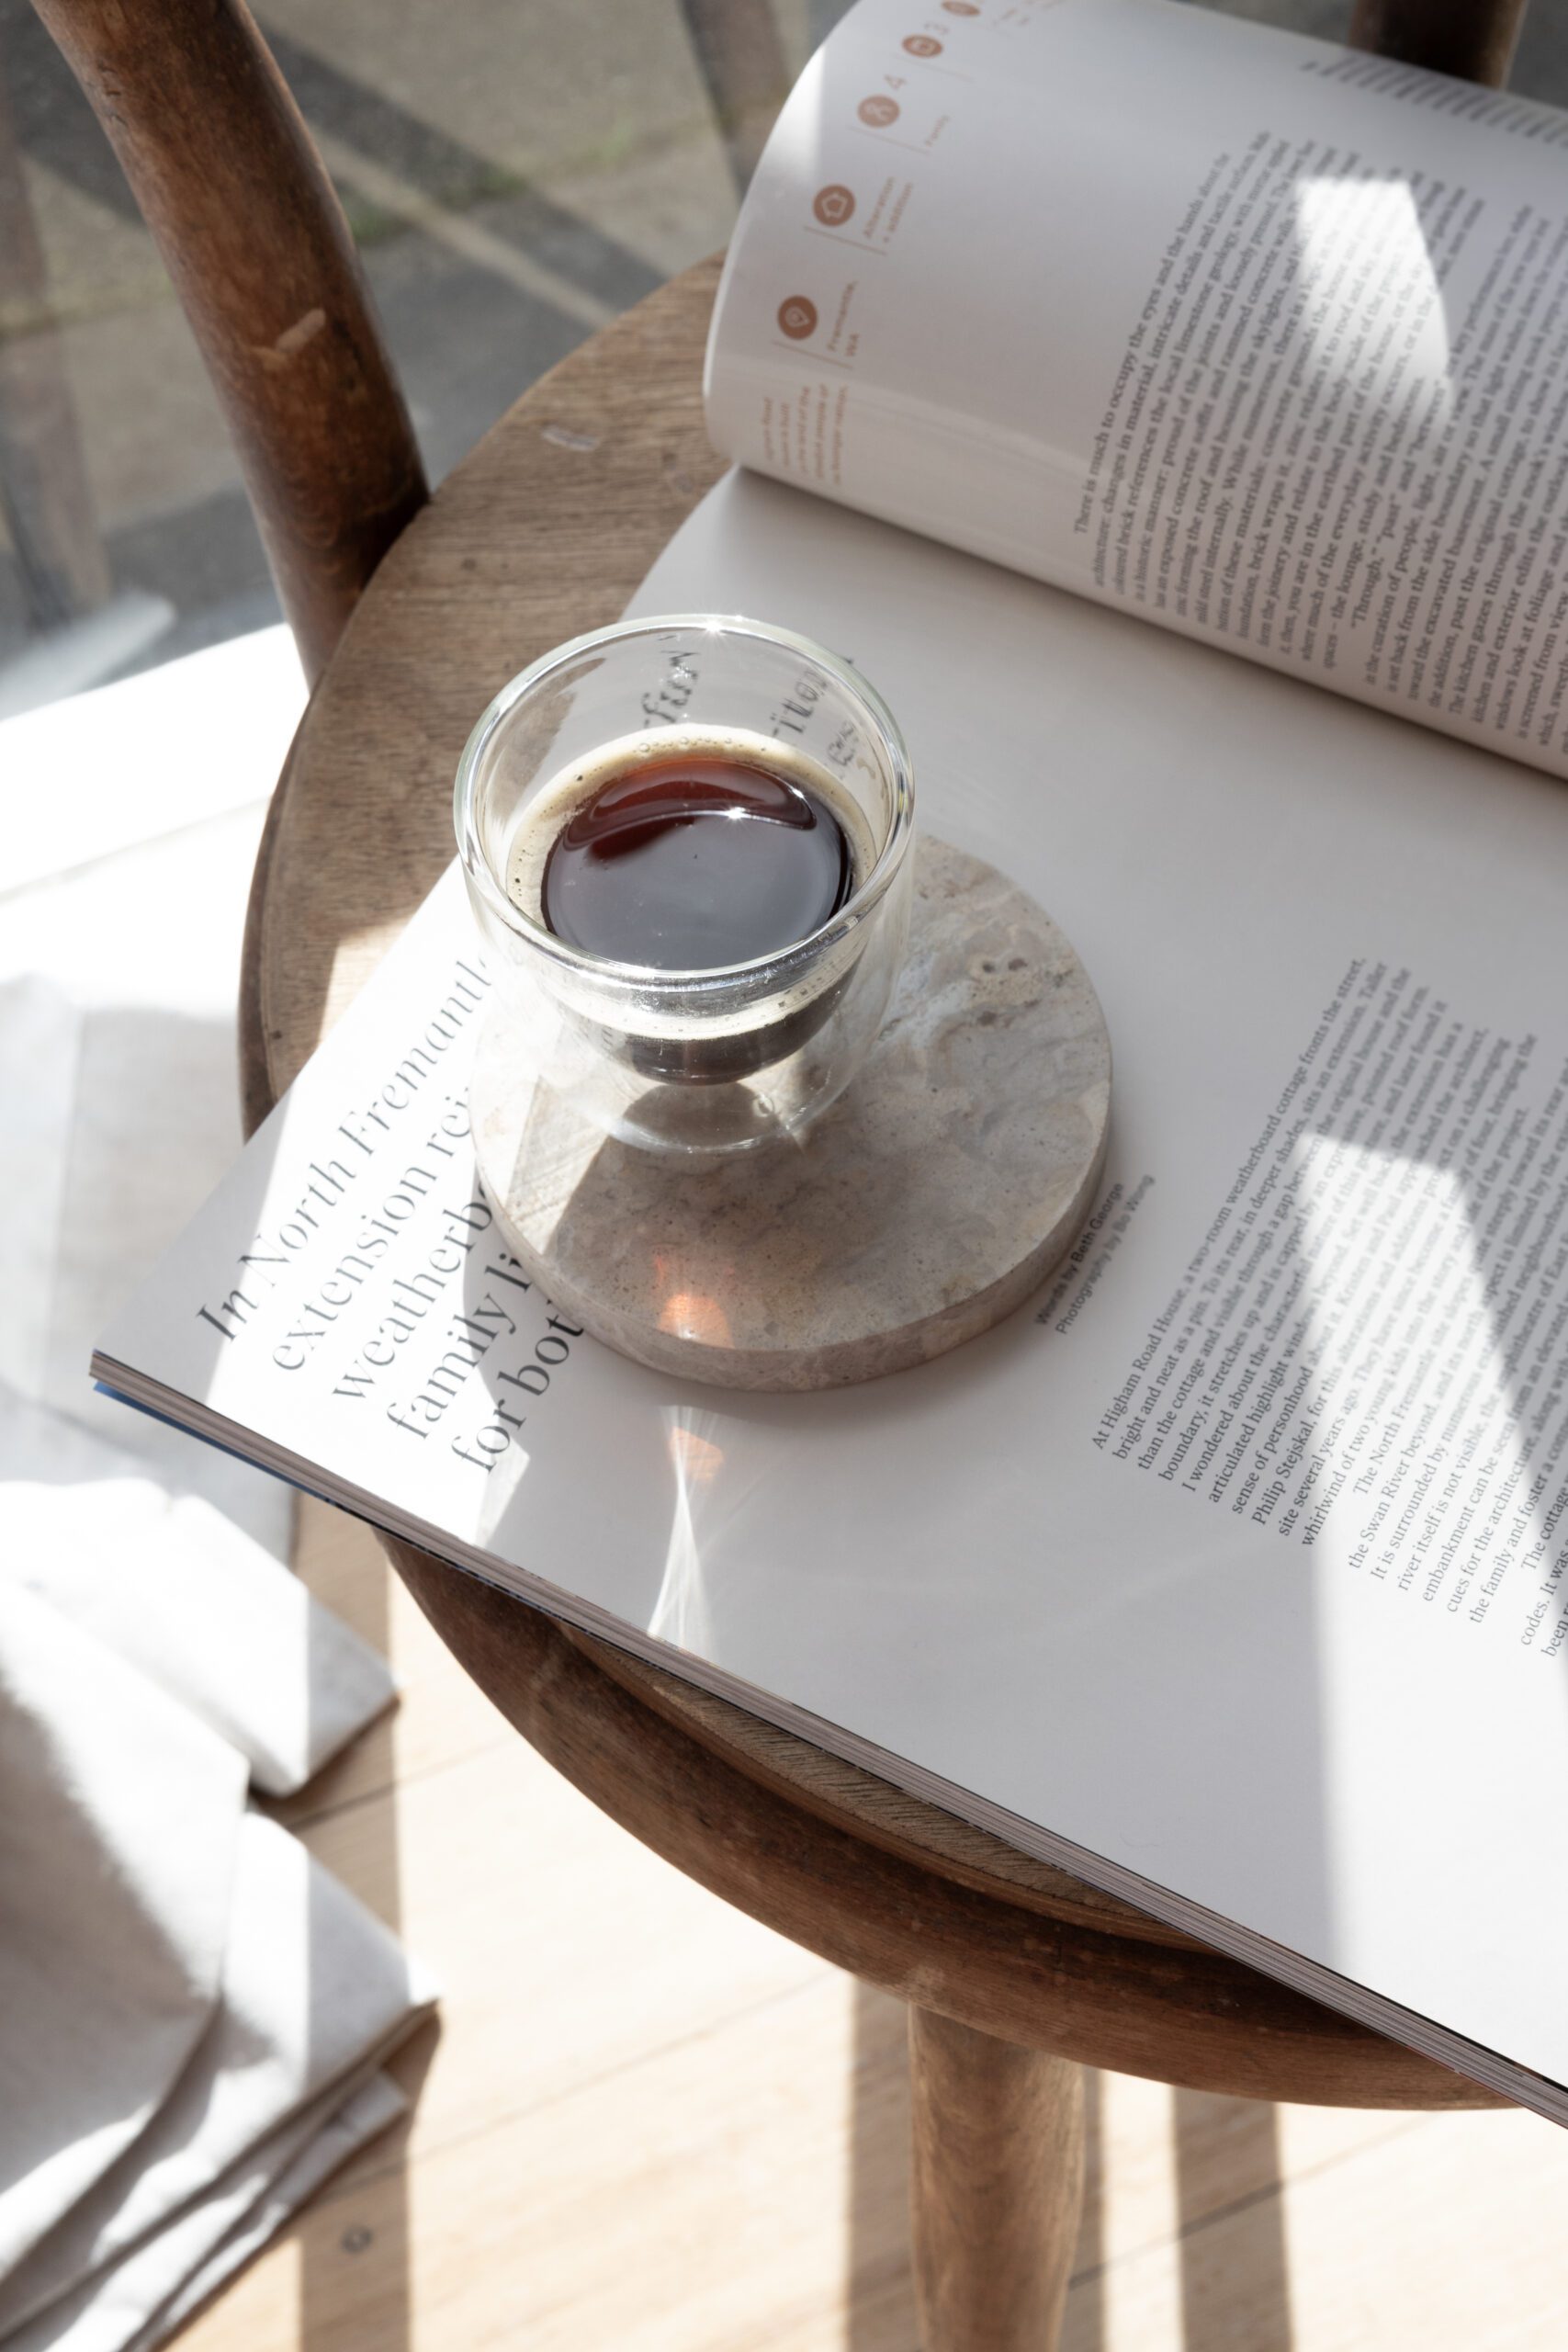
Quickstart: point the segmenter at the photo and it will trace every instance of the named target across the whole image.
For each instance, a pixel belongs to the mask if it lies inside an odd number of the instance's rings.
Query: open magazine
[[[715,447],[746,466],[1562,775],[1568,736],[1568,119],[1552,109],[1391,62],[1148,0],[939,0],[928,14],[893,0],[864,0],[810,64],[776,128],[729,254],[710,346],[706,407]]]
[[[1154,0],[952,0],[929,11],[863,0],[791,98],[740,221],[709,348],[709,411],[720,448],[747,461],[701,504],[643,583],[640,612],[748,611],[848,653],[890,700],[914,752],[921,827],[998,864],[1061,921],[1094,976],[1118,1057],[1106,1187],[1077,1247],[1037,1300],[991,1334],[917,1372],[816,1396],[739,1395],[654,1375],[597,1346],[527,1285],[475,1180],[464,1089],[491,983],[451,873],[94,1358],[105,1384],[533,1601],[724,1693],[1552,2116],[1568,2121],[1568,797],[1557,782],[1568,447],[1553,387],[1568,318],[1563,124],[1540,109]]]

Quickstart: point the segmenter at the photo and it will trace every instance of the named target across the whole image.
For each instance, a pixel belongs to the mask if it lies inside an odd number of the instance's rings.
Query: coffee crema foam
[[[867,817],[840,780],[825,765],[797,748],[750,729],[677,726],[615,738],[559,772],[518,812],[502,862],[509,899],[529,922],[553,936],[560,935],[546,915],[547,873],[553,853],[575,819],[580,827],[596,796],[615,784],[635,783],[637,769],[647,765],[651,775],[669,776],[682,762],[731,763],[773,778],[815,800],[842,836],[852,869],[842,905],[863,884],[878,852]],[[736,963],[764,959],[813,934],[811,929],[732,957]],[[606,947],[593,951],[604,960],[637,964],[637,956],[613,956]],[[667,968],[704,969],[722,967],[698,964]]]

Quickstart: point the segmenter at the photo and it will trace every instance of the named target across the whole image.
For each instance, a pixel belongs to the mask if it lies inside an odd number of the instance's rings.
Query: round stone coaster
[[[525,1085],[497,1096],[477,1137],[481,1176],[513,1250],[558,1309],[626,1355],[664,1372],[732,1387],[786,1392],[855,1383],[929,1360],[991,1327],[1033,1292],[1067,1250],[1091,1204],[1108,1136],[1111,1051],[1089,974],[1051,917],[992,867],[940,842],[919,842],[908,954],[883,1030],[856,1080],[806,1136],[711,1162],[637,1149],[592,1132],[563,1101]]]

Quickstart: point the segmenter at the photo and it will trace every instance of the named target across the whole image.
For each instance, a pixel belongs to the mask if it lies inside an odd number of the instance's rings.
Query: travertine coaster
[[[649,1152],[592,1135],[566,1103],[525,1091],[495,1103],[478,1139],[481,1173],[514,1251],[561,1311],[628,1356],[659,1370],[732,1387],[798,1391],[864,1380],[930,1359],[991,1327],[1033,1291],[1067,1249],[1091,1204],[1108,1136],[1111,1053],[1103,1019],[1087,972],[1052,919],[992,867],[939,842],[919,843],[908,954],[883,1032],[852,1085],[799,1143],[779,1142],[714,1163]]]

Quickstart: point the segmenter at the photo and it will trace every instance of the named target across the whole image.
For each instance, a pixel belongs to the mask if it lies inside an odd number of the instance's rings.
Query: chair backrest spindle
[[[429,495],[412,427],[343,212],[295,104],[242,0],[34,0],[38,13],[67,58],[107,134],[172,277],[226,413],[265,545],[309,679],[320,675],[375,565]]]

